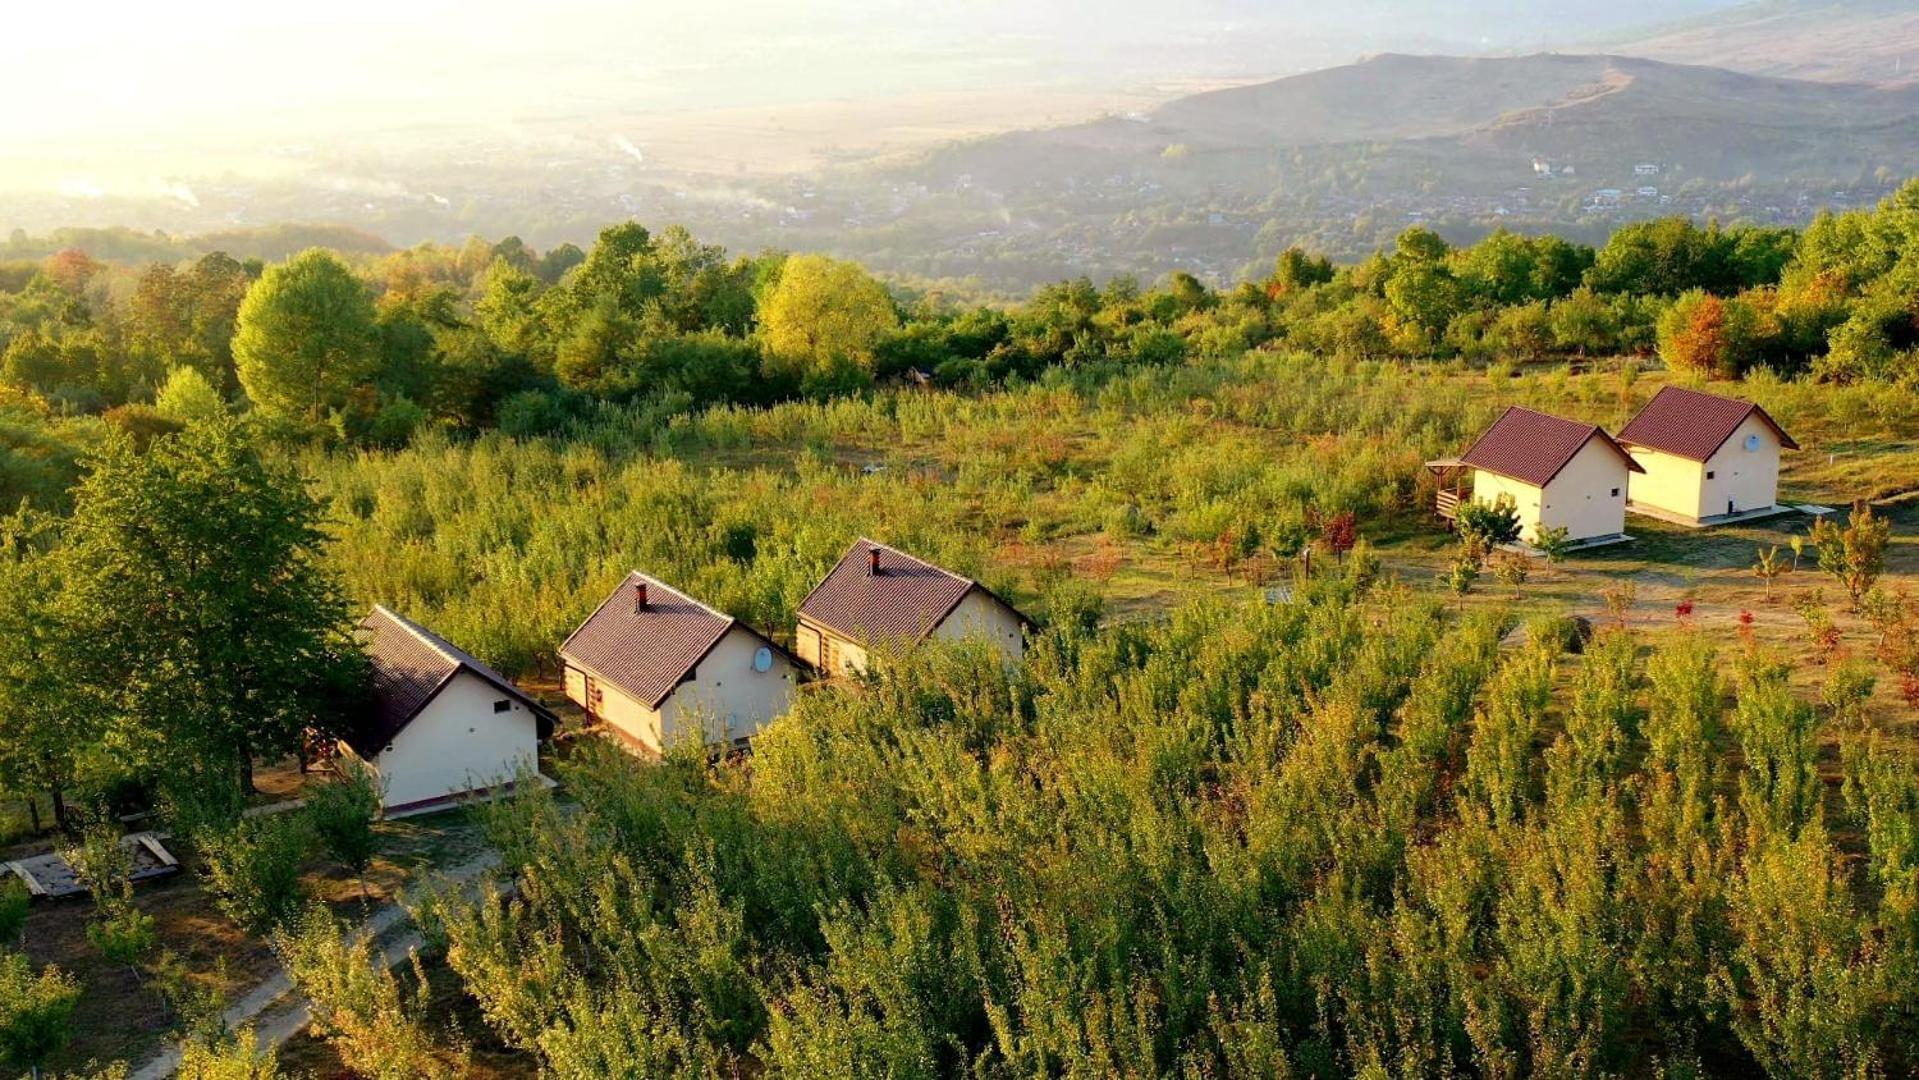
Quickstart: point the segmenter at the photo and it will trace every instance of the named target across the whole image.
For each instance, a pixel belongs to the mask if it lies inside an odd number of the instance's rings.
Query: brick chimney
[[[880,568],[880,553],[879,548],[875,547],[869,549],[868,570],[868,576],[879,576],[881,571]]]
[[[633,594],[634,612],[638,613],[646,608],[648,600],[646,581],[640,581],[635,584]]]

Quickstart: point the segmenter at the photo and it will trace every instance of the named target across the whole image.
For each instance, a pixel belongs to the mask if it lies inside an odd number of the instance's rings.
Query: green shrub
[[[205,830],[195,836],[202,856],[210,890],[222,911],[251,932],[263,934],[273,930],[297,913],[305,898],[299,869],[308,851],[311,838],[310,822],[303,812],[248,816],[224,828]]]
[[[70,1036],[70,1020],[82,990],[77,980],[51,965],[36,973],[25,956],[11,951],[0,955],[0,1060],[16,1069],[35,1071],[66,1044]]]

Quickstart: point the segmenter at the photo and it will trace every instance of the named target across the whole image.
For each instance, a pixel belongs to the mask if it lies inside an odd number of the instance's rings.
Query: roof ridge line
[[[737,617],[713,607],[709,604],[644,571],[634,569],[629,572],[628,579],[637,576],[649,583],[663,588],[691,604],[716,617],[731,623],[738,623]]]
[[[415,637],[427,645],[444,658],[459,667],[470,667],[467,661],[456,648],[419,624],[396,612],[382,604],[375,603],[375,610],[384,613]]]
[[[924,566],[955,580],[972,585],[980,585],[977,580],[955,572],[946,567],[865,535],[861,535],[839,562],[843,562],[861,542],[880,548]]]

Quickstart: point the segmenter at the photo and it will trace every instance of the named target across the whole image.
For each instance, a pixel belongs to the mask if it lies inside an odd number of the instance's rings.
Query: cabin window
[[[500,699],[493,702],[493,712],[497,714],[509,712],[512,707],[510,700],[506,699]]]

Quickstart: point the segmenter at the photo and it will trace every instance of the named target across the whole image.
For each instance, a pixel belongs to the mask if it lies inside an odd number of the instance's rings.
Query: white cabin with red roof
[[[1753,403],[1671,385],[1661,389],[1618,436],[1644,471],[1631,480],[1629,510],[1689,524],[1708,524],[1773,511],[1777,505],[1781,452],[1799,446],[1764,409]]]
[[[510,785],[524,769],[536,769],[539,740],[552,729],[553,713],[497,672],[430,631],[384,607],[376,607],[360,624],[373,673],[371,709],[353,720],[338,746],[342,756],[360,762],[378,778],[387,816],[425,811]]]
[[[1461,457],[1428,464],[1439,470],[1472,470],[1471,500],[1491,505],[1503,497],[1510,499],[1521,523],[1520,541],[1532,544],[1546,528],[1565,528],[1572,543],[1587,543],[1623,536],[1628,477],[1641,468],[1611,436],[1597,426],[1514,406],[1509,408]]]
[[[679,739],[696,738],[708,745],[740,745],[789,709],[803,669],[794,658],[765,635],[643,573],[634,571],[561,646],[566,695],[626,748],[655,757]]]
[[[866,669],[870,650],[877,646],[909,646],[925,640],[986,641],[1015,663],[1023,658],[1024,635],[1030,621],[1009,603],[979,583],[871,539],[860,538],[800,605],[795,639],[798,656],[826,676],[842,676]]]

